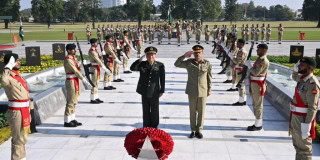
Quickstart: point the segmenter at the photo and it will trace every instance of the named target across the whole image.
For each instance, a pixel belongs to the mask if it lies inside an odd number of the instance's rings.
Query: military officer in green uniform
[[[192,49],[194,51],[188,51],[182,56],[177,59],[174,65],[180,68],[186,68],[188,73],[188,78],[187,85],[185,93],[188,94],[189,104],[190,117],[191,131],[189,138],[194,138],[195,136],[200,139],[203,138],[202,132],[204,124],[204,118],[207,99],[208,96],[212,94],[211,89],[212,75],[211,71],[212,67],[209,61],[203,58],[203,50],[204,48],[200,45],[195,45]],[[194,58],[189,58],[193,53]],[[186,58],[190,59],[185,60]]]
[[[143,116],[143,127],[148,127],[157,128],[159,124],[159,99],[163,94],[165,90],[165,67],[163,63],[155,61],[157,50],[155,47],[147,47],[145,50],[145,55],[140,58],[133,63],[130,68],[133,71],[140,71],[140,76],[136,92],[142,96]],[[143,61],[144,57],[146,57],[148,61]]]
[[[257,51],[258,57],[251,68],[249,70],[249,77],[250,83],[249,87],[250,95],[252,99],[253,108],[255,117],[255,124],[247,128],[248,131],[257,131],[262,129],[262,123],[263,105],[264,95],[266,88],[266,82],[267,74],[269,66],[269,61],[267,58],[266,53],[267,55],[268,46],[265,44],[259,44],[257,47]],[[246,64],[248,67],[251,66],[249,61],[246,61]]]
[[[316,136],[315,131],[315,117],[317,112],[318,106],[319,94],[320,84],[317,77],[313,75],[313,72],[316,67],[316,61],[310,57],[305,57],[300,60],[300,63],[298,63],[294,66],[294,70],[292,76],[293,80],[297,81],[297,85],[295,89],[295,93],[292,101],[290,105],[291,115],[289,132],[293,133],[292,134],[293,145],[294,145],[296,152],[296,160],[312,160],[312,139],[315,139]]]

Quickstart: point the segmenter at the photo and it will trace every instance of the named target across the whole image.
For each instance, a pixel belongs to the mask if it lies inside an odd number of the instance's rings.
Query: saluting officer
[[[212,67],[209,61],[203,58],[203,50],[204,48],[200,45],[195,45],[192,49],[194,51],[188,51],[182,56],[177,59],[174,65],[180,68],[186,68],[188,73],[188,78],[186,90],[186,94],[188,94],[189,103],[190,117],[191,133],[189,138],[194,138],[195,136],[200,139],[203,138],[202,132],[204,124],[204,118],[207,99],[208,96],[212,94],[211,89],[212,75],[211,71]],[[195,57],[185,60],[183,59],[191,57],[192,53]]]
[[[91,45],[91,48],[90,48],[88,53],[90,62],[91,64],[90,70],[93,74],[92,75],[92,81],[95,87],[92,87],[91,92],[90,99],[91,99],[90,103],[96,104],[99,103],[103,103],[103,101],[99,99],[98,93],[99,83],[101,71],[101,69],[105,72],[110,72],[103,63],[102,60],[102,54],[99,53],[97,49],[98,43],[97,45],[97,40],[96,38],[92,38],[90,41]]]
[[[316,135],[315,128],[315,117],[318,109],[318,105],[320,84],[317,77],[313,75],[313,72],[316,67],[316,61],[310,57],[305,57],[300,60],[300,63],[298,63],[294,66],[294,70],[292,76],[293,80],[297,81],[297,85],[295,89],[295,93],[292,101],[290,105],[291,115],[289,133],[291,130],[293,143],[296,151],[296,160],[312,160],[312,139],[315,139]]]
[[[252,100],[254,113],[256,119],[254,125],[248,127],[247,130],[250,131],[254,131],[261,130],[262,128],[262,123],[263,105],[264,95],[266,88],[266,79],[269,66],[269,61],[267,58],[266,53],[267,55],[268,46],[265,44],[259,44],[257,47],[257,53],[259,57],[257,59],[253,65],[253,67],[249,69],[250,77],[249,76],[250,83],[250,87],[249,89]],[[249,67],[248,61],[246,61],[246,65]]]
[[[1,82],[9,101],[8,103],[9,109],[7,112],[7,116],[11,131],[11,160],[26,160],[26,148],[25,146],[27,142],[27,135],[30,130],[30,112],[29,114],[30,99],[29,90],[25,79],[21,76],[19,72],[20,66],[20,60],[17,54],[12,53],[4,55],[4,61],[5,67],[2,76],[2,80]]]
[[[90,84],[85,77],[84,78],[80,72],[80,68],[78,64],[77,59],[75,56],[76,52],[76,45],[72,44],[67,44],[66,46],[66,50],[68,54],[65,58],[64,61],[64,67],[66,75],[65,88],[66,86],[67,96],[67,102],[65,110],[64,119],[64,127],[72,127],[81,126],[82,124],[75,119],[75,116],[76,106],[78,102],[78,97],[80,92],[79,79],[83,81],[87,86],[91,86]]]
[[[143,118],[143,127],[148,127],[157,128],[159,124],[159,99],[163,94],[165,90],[165,68],[164,64],[155,60],[156,58],[157,49],[154,47],[147,47],[145,50],[145,55],[140,58],[133,63],[130,68],[133,71],[140,71],[140,76],[136,92],[142,96]],[[145,58],[143,57],[147,57],[147,61],[141,61]]]

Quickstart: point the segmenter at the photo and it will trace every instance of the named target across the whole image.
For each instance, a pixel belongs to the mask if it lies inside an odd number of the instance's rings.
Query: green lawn
[[[91,23],[79,23],[74,24],[68,23],[64,23],[51,25],[50,29],[48,29],[46,24],[28,23],[24,23],[23,26],[24,26],[25,40],[67,40],[67,34],[70,32],[74,32],[78,39],[82,40],[86,40],[86,36],[85,29],[87,24],[91,25]],[[284,40],[299,40],[299,31],[306,33],[306,40],[320,40],[320,28],[315,28],[317,22],[294,21],[290,21],[282,22],[283,21],[275,22],[261,22],[251,21],[249,22],[237,22],[233,24],[237,24],[239,30],[238,34],[240,35],[237,37],[241,37],[241,33],[240,28],[243,24],[249,24],[250,27],[252,23],[253,24],[261,24],[263,23],[268,24],[270,23],[273,29],[271,40],[277,40],[277,26],[281,23],[283,24],[285,30],[284,35]],[[11,42],[11,39],[13,42],[12,34],[9,33],[10,29],[4,29],[4,23],[0,23],[0,44],[6,44]],[[113,24],[114,27],[119,24],[120,25],[137,25],[137,22],[124,22],[104,23],[100,22],[95,24],[97,28],[98,24],[102,25],[103,24]],[[204,25],[208,24],[211,30],[214,24],[220,25],[225,24],[230,27],[230,22],[204,22],[203,26]],[[20,23],[11,24],[11,31],[16,33],[14,34],[18,35],[17,31],[18,33]],[[142,25],[150,25],[156,24],[153,22],[143,22]],[[96,31],[94,28],[92,34],[96,38]],[[21,41],[20,37],[18,41]]]

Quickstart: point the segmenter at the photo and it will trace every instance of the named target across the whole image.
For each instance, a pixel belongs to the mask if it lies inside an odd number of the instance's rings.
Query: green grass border
[[[0,145],[6,141],[11,137],[11,130],[9,126],[5,127],[0,129]]]

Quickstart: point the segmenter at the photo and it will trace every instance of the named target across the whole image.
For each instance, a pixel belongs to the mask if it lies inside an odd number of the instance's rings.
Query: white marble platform
[[[238,100],[237,92],[226,92],[226,89],[230,88],[231,84],[222,84],[227,76],[215,74],[221,70],[219,66],[219,61],[210,54],[211,50],[205,50],[205,56],[210,60],[213,65],[213,86],[212,90],[213,94],[208,98],[208,102],[206,110],[204,132],[204,140],[186,138],[190,133],[188,100],[185,91],[187,77],[186,70],[177,68],[173,65],[176,58],[184,52],[190,49],[191,45],[178,48],[174,47],[165,54],[171,54],[171,58],[159,58],[158,60],[164,63],[166,67],[166,92],[160,100],[160,123],[159,128],[164,130],[172,136],[175,144],[173,153],[169,156],[169,160],[243,160],[292,160],[295,156],[295,151],[292,142],[291,137],[288,137],[288,123],[272,105],[266,101],[264,104],[264,127],[263,131],[251,132],[246,131],[246,126],[254,124],[254,118],[252,110],[251,101],[249,95],[247,101],[249,106],[232,106],[231,104]],[[76,113],[78,121],[82,122],[84,125],[76,128],[63,128],[63,117],[64,109],[60,109],[54,116],[48,119],[41,125],[37,127],[39,133],[29,135],[29,140],[27,146],[27,159],[32,160],[126,160],[133,159],[128,156],[124,147],[124,143],[125,135],[134,129],[142,127],[142,112],[141,97],[135,92],[139,74],[135,73],[122,75],[124,83],[113,83],[117,90],[107,91],[103,90],[99,90],[100,98],[105,102],[102,104],[89,104],[90,91],[85,91],[80,95]],[[0,146],[0,160],[6,160],[10,159],[10,146],[11,142],[9,140]],[[314,144],[314,160],[320,160],[320,144]],[[137,59],[132,54],[131,62]],[[163,57],[161,52],[157,57]]]

